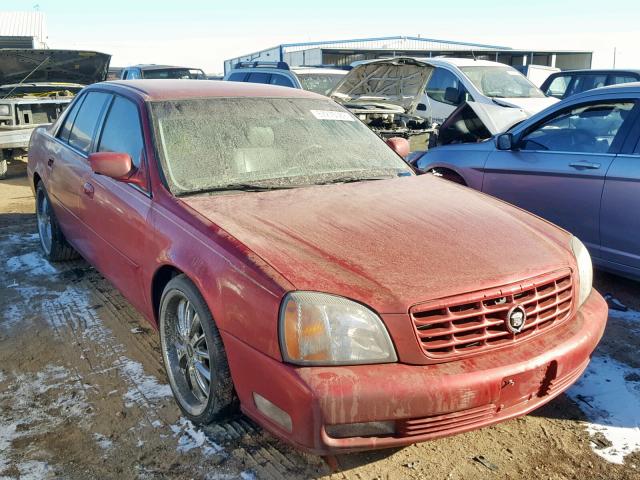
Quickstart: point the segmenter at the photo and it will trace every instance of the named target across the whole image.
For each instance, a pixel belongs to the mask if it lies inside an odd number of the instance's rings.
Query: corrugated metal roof
[[[361,48],[389,50],[423,50],[427,49],[448,50],[467,50],[471,47],[478,50],[512,50],[508,47],[482,44],[411,36],[392,36],[388,37],[366,38],[359,39],[338,40],[315,42],[292,43],[280,45],[286,51],[294,51],[306,49],[310,47],[319,48],[342,48],[346,49]]]
[[[35,41],[34,47],[41,48],[45,46],[47,37],[45,16],[43,12],[33,11],[0,11],[0,36],[17,37],[33,37]]]

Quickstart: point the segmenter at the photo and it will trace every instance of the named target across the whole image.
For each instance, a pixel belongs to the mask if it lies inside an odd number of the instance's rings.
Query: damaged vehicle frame
[[[85,85],[106,80],[110,56],[102,53],[90,51],[61,50],[13,49],[0,49],[0,179],[6,175],[8,159],[22,155],[26,152],[32,131],[38,126],[51,124],[56,121],[67,106]]]
[[[412,150],[424,149],[419,144],[428,140],[428,134],[433,131],[428,121],[416,114],[416,107],[435,68],[427,63],[408,57],[395,57],[395,58],[356,62],[350,71],[331,93],[330,97],[348,109],[382,138],[401,137],[410,140]]]

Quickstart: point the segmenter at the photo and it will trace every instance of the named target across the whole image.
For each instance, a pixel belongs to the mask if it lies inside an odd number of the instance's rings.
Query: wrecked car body
[[[57,120],[66,107],[80,90],[86,85],[106,79],[110,56],[105,54],[89,51],[59,50],[0,49],[0,178],[6,175],[7,159],[25,154],[33,129],[39,126],[50,124]]]
[[[348,109],[382,138],[401,137],[408,139],[411,144],[411,150],[419,150],[422,142],[425,147],[428,135],[432,128],[429,122],[416,114],[417,104],[434,70],[432,66],[424,62],[408,57],[396,57],[396,58],[376,60],[359,63],[350,71],[331,93],[330,97]]]

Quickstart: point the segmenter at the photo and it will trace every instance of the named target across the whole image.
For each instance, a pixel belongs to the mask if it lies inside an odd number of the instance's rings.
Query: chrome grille
[[[417,305],[411,308],[410,312],[418,339],[425,354],[433,358],[449,358],[462,356],[513,343],[525,338],[531,337],[567,319],[571,314],[573,303],[573,279],[568,269],[514,284],[458,296]],[[512,333],[507,327],[506,322],[509,311],[518,304],[526,310],[526,323],[519,333]]]

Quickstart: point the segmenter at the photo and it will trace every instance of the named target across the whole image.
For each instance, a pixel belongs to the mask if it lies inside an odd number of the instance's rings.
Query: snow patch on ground
[[[58,273],[57,269],[47,261],[43,257],[39,252],[31,252],[23,255],[11,257],[6,263],[7,272],[14,273],[18,272],[27,273],[34,275],[54,275]]]
[[[640,369],[632,368],[606,355],[595,353],[585,373],[567,393],[578,404],[588,418],[587,429],[591,435],[602,435],[611,445],[603,448],[592,442],[594,452],[612,463],[623,464],[625,456],[640,450]],[[640,322],[640,312],[611,312],[611,316]]]
[[[108,438],[104,435],[99,433],[94,433],[93,435],[99,447],[104,450],[108,450],[112,448],[113,444],[113,442]]]
[[[222,452],[223,448],[208,438],[204,431],[195,426],[192,422],[182,417],[177,424],[169,426],[174,433],[174,437],[179,437],[177,450],[183,454],[199,447],[204,455],[209,455]]]
[[[124,396],[126,407],[131,407],[137,404],[153,402],[172,396],[172,392],[169,385],[159,383],[155,377],[145,374],[143,367],[140,363],[121,356],[119,368],[123,374],[130,382],[131,386]]]
[[[46,463],[34,461],[22,461],[10,457],[12,442],[21,438],[30,437],[52,433],[68,419],[86,427],[91,416],[91,411],[82,387],[65,367],[48,365],[43,371],[35,373],[15,373],[8,375],[11,379],[5,379],[9,385],[0,392],[0,473],[13,464],[20,472],[20,478],[44,479],[51,468]]]

